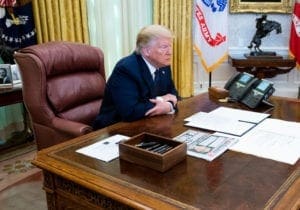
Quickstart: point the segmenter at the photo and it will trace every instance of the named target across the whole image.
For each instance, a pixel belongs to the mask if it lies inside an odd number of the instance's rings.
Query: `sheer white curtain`
[[[105,66],[107,78],[108,78],[112,71],[114,66],[119,59],[131,53],[135,48],[136,35],[141,28],[146,25],[152,24],[152,0],[87,0],[88,19],[90,38],[90,44],[101,48],[104,52],[105,60]]]

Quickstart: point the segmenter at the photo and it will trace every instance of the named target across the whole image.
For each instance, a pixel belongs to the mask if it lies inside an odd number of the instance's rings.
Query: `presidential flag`
[[[292,15],[292,19],[291,30],[289,46],[290,53],[296,60],[297,68],[300,69],[300,2],[299,0],[295,2],[294,11]]]
[[[32,8],[32,4],[30,1],[29,3],[12,7],[0,7],[0,26],[1,44],[16,49],[23,48],[37,43],[36,38],[36,33]]]
[[[195,26],[194,30],[194,48],[198,55],[204,68],[208,73],[216,69],[228,56],[228,32],[227,28],[228,14],[228,0],[196,0],[194,11]]]

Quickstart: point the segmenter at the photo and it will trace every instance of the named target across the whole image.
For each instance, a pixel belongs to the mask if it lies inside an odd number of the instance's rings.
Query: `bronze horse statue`
[[[247,47],[250,49],[254,48],[254,54],[262,54],[263,52],[260,48],[261,42],[262,44],[261,39],[265,37],[270,34],[273,30],[275,30],[277,35],[278,34],[282,32],[282,31],[280,23],[271,20],[267,20],[267,15],[263,14],[261,18],[257,18],[256,21],[257,21],[256,26],[257,30],[252,39],[249,46]]]

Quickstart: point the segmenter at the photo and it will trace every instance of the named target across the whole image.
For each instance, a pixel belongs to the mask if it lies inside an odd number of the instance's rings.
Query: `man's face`
[[[172,52],[172,39],[170,38],[160,38],[153,41],[148,46],[143,49],[143,55],[151,64],[157,68],[162,68],[160,67],[168,66],[171,64]]]
[[[4,78],[6,75],[6,70],[2,69],[0,69],[0,78]]]

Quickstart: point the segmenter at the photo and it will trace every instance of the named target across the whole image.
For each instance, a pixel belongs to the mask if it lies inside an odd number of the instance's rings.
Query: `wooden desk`
[[[288,56],[283,56],[282,58],[278,58],[276,57],[272,58],[271,56],[267,57],[258,57],[260,56],[254,57],[247,57],[243,55],[235,55],[233,56],[229,56],[229,62],[232,66],[236,68],[237,71],[242,72],[246,72],[252,74],[261,79],[262,78],[270,78],[274,77],[279,74],[283,74],[287,73],[294,68],[296,64],[295,59],[292,58]]]
[[[89,145],[114,134],[120,134],[132,136],[145,131],[173,138],[189,128],[184,126],[183,119],[196,112],[203,111],[208,112],[222,105],[245,108],[244,106],[235,104],[221,104],[217,100],[209,98],[208,94],[204,94],[179,102],[179,112],[175,115],[167,115],[145,119],[131,123],[118,123],[114,125],[55,146],[39,151],[33,164],[43,169],[44,177],[44,188],[46,192],[49,209],[132,209],[244,209],[268,209],[283,206],[287,209],[300,209],[300,160],[294,166],[274,161],[240,153],[228,151],[212,162],[188,156],[185,160],[166,172],[162,173],[118,159],[106,163],[75,152],[79,148]],[[286,98],[272,97],[272,101],[275,105],[275,109],[271,110],[267,106],[261,107],[256,111],[264,111],[269,110],[273,118],[280,118],[288,120],[300,121],[299,101]]]

